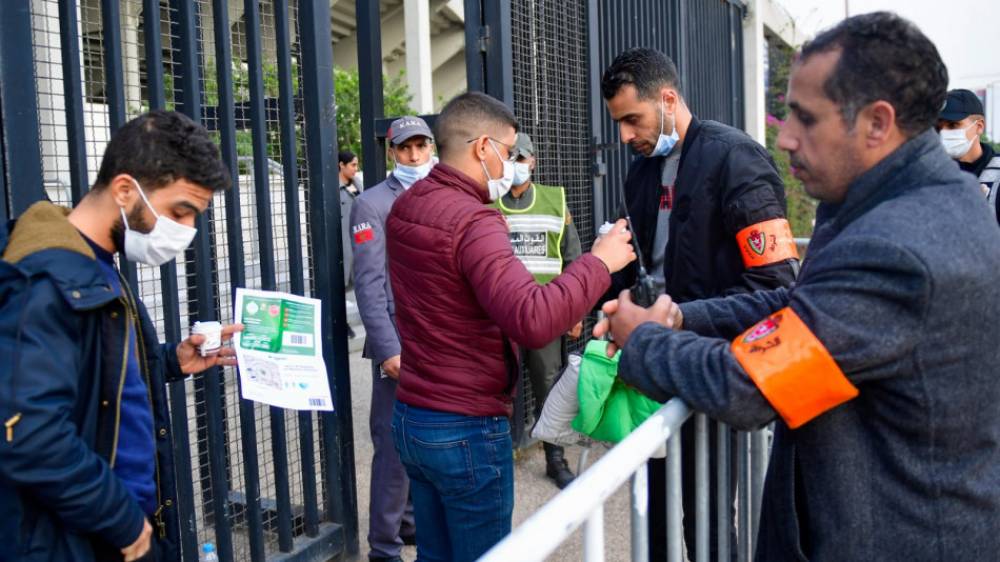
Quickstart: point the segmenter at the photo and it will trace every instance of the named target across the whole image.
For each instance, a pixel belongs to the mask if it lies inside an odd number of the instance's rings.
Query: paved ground
[[[355,433],[361,549],[363,560],[368,551],[367,543],[370,470],[372,449],[368,426],[368,417],[371,394],[371,370],[369,361],[360,357],[360,352],[353,352],[351,356],[353,411]],[[515,464],[515,505],[513,519],[514,527],[518,525],[558,492],[554,485],[544,475],[544,455],[540,446],[536,445],[521,453]],[[605,532],[606,556],[608,561],[628,561],[629,536],[628,491],[623,487],[610,499],[605,508]],[[577,531],[572,538],[547,560],[553,561],[565,561],[582,560],[581,532]],[[574,448],[567,451],[567,457],[571,467],[576,468],[580,450]],[[416,559],[415,547],[407,547],[403,553],[404,560],[411,561]],[[590,463],[594,462],[600,453],[595,450],[590,456]]]

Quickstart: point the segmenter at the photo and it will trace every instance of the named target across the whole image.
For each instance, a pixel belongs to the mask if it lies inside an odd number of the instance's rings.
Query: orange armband
[[[792,309],[787,307],[763,320],[736,338],[730,346],[735,357],[767,400],[793,430],[823,413],[857,396],[858,391],[845,376],[828,351]]]
[[[793,235],[788,221],[783,218],[776,218],[748,226],[737,233],[736,237],[741,253],[745,268],[759,267],[783,261],[789,259],[798,259],[798,254]]]

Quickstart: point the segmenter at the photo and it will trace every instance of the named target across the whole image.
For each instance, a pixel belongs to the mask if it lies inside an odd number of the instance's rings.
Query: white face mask
[[[522,185],[528,182],[531,178],[531,173],[530,166],[525,162],[514,162],[514,172],[512,180],[512,185]]]
[[[495,201],[499,199],[509,192],[513,183],[515,164],[509,160],[504,160],[492,139],[488,139],[491,146],[501,162],[503,168],[502,177],[495,179],[491,178],[484,161],[480,161],[488,181],[487,184],[490,200]]]
[[[421,165],[415,166],[400,165],[397,161],[393,170],[393,174],[403,185],[407,189],[412,185],[421,179],[425,178],[430,172],[434,164],[433,159]]]
[[[661,129],[657,143],[649,157],[667,156],[679,140],[679,136],[676,127],[676,117],[673,118],[672,131],[670,135],[664,134],[664,130],[665,110],[661,99]]]
[[[973,124],[963,129],[942,129],[939,133],[942,145],[949,156],[954,159],[958,159],[965,155],[971,147],[975,139],[967,139],[967,131],[975,125]]]
[[[185,226],[170,219],[157,214],[151,205],[137,181],[133,180],[144,202],[156,218],[153,228],[149,233],[143,233],[130,229],[124,208],[120,209],[125,228],[124,243],[124,254],[127,259],[152,266],[158,266],[176,258],[190,245],[197,232],[196,228]]]

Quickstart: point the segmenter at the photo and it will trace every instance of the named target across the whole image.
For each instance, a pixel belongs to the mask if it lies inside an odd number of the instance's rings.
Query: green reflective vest
[[[513,251],[539,283],[546,283],[559,275],[562,271],[561,245],[566,223],[566,209],[565,192],[563,188],[533,184],[531,189],[533,200],[526,209],[509,209],[503,203],[503,197],[491,204],[505,215],[509,228],[509,235]]]

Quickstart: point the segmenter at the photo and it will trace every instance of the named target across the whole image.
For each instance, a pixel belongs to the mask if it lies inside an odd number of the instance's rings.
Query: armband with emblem
[[[858,396],[858,391],[846,377],[825,347],[791,308],[786,307],[758,323],[736,338],[730,346],[733,354],[766,399],[792,430],[799,427],[823,413]]]
[[[776,218],[751,225],[739,231],[736,236],[744,264],[746,268],[760,267],[791,259],[797,259],[798,255],[793,235],[788,221],[783,218]]]

